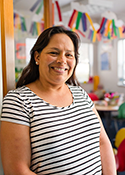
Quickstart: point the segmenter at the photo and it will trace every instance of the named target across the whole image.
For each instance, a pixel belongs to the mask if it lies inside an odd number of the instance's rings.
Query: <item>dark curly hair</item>
[[[47,46],[51,38],[54,34],[58,34],[63,33],[70,37],[74,45],[75,53],[76,64],[72,75],[66,82],[66,83],[74,85],[78,85],[79,84],[76,78],[75,74],[75,70],[78,63],[78,48],[80,39],[78,35],[74,32],[66,29],[65,27],[60,26],[56,26],[48,28],[41,33],[33,47],[30,52],[31,58],[29,64],[24,68],[20,77],[16,85],[16,88],[21,86],[26,85],[32,82],[33,82],[39,78],[39,70],[38,65],[35,64],[34,54],[36,50],[39,53]]]

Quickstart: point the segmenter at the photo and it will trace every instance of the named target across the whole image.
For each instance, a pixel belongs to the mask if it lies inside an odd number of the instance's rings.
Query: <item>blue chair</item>
[[[116,132],[117,134],[117,132],[121,127],[125,127],[125,125],[123,125],[123,122],[125,122],[125,102],[123,103],[119,106],[118,113],[118,115],[113,117],[112,118],[113,122],[114,120],[114,124]]]

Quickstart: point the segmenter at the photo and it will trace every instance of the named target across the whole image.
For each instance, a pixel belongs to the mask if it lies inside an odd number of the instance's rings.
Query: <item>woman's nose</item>
[[[64,55],[59,55],[57,59],[57,63],[66,63],[66,56]]]

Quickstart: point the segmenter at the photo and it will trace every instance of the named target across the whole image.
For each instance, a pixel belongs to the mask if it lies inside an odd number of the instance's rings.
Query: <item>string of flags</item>
[[[125,31],[125,27],[124,25],[118,26],[115,24],[115,20],[113,19],[109,19],[105,17],[102,17],[102,19],[100,25],[98,23],[98,27],[99,28],[95,27],[95,23],[92,22],[92,20],[88,14],[89,13],[83,13],[74,9],[70,18],[68,24],[69,29],[74,31],[78,33],[84,37],[86,37],[93,42],[97,41],[95,40],[101,41],[102,38],[105,37],[108,39],[115,39],[116,37],[120,38],[124,37]],[[39,35],[44,29],[44,21],[42,20],[39,22],[32,21],[29,33],[31,33],[33,35]],[[23,31],[27,31],[26,25],[25,18],[16,13],[14,13],[14,27],[22,30]],[[44,4],[43,5],[43,0],[37,0],[33,6],[30,9],[31,12],[35,12],[37,15],[40,14]],[[59,22],[62,22],[62,17],[60,7],[58,1],[55,1],[55,3],[52,3],[52,23],[54,27],[54,16],[55,4],[57,9],[58,14]],[[82,31],[79,29],[80,23],[81,21],[82,25]],[[89,21],[90,25],[88,29],[87,21]],[[87,31],[89,30],[88,35],[88,37],[85,35]]]
[[[83,32],[86,32],[88,30],[87,25],[87,20],[89,21],[91,28],[89,31],[88,39],[89,39],[93,42],[95,42],[97,37],[98,42],[99,41],[103,38],[101,37],[107,37],[109,39],[113,39],[117,37],[122,38],[120,37],[124,37],[125,30],[125,26],[123,25],[119,27],[116,27],[115,22],[115,20],[113,19],[110,20],[104,17],[103,17],[99,28],[97,30],[94,26],[94,22],[93,24],[92,20],[88,14],[89,13],[83,13],[74,9],[70,18],[68,25],[69,28],[74,31],[81,34],[84,37],[86,37],[84,33]],[[58,13],[59,21],[62,21],[61,13],[60,8],[58,2],[59,1],[55,1],[57,8]],[[82,21],[82,25],[83,33],[81,30],[79,30],[80,21]],[[75,28],[74,26],[75,23]]]
[[[43,6],[43,0],[37,0],[35,3],[30,9],[31,12],[34,12],[35,11],[36,14],[39,14],[41,11]],[[36,9],[37,8],[37,9]],[[36,10],[36,11],[35,10]]]
[[[29,33],[31,33],[33,35],[40,35],[40,34],[44,29],[44,21],[42,19],[38,22],[34,21],[31,22],[30,30]],[[42,10],[44,3],[43,5],[43,0],[37,0],[30,9],[31,12],[35,12],[36,15],[39,15]]]
[[[31,23],[31,25],[29,33],[32,33],[30,34],[34,35],[37,34],[35,35],[40,35],[40,34],[44,29],[44,22],[43,21],[39,22],[32,21],[34,22]]]
[[[87,27],[87,18],[90,24],[91,28],[89,32],[88,39],[89,39],[93,42],[95,42],[97,37],[98,42],[99,41],[103,38],[101,37],[107,37],[108,39],[112,39],[118,37],[120,38],[124,36],[125,31],[125,27],[124,25],[119,27],[118,28],[115,24],[115,20],[113,19],[110,20],[104,17],[102,19],[100,26],[98,30],[96,30],[92,21],[89,15],[87,14],[89,13],[83,13],[76,10],[73,10],[73,12],[70,18],[68,25],[68,27],[72,29],[74,24],[75,24],[75,29],[77,30],[79,29],[80,21],[81,19],[82,23],[82,27],[84,32],[86,32],[88,30]]]
[[[26,25],[25,18],[16,13],[14,13],[14,27],[18,29],[21,29],[23,31],[27,31]]]

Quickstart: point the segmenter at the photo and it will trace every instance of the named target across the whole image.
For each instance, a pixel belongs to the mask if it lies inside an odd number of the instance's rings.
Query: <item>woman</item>
[[[31,60],[28,66],[24,70],[17,84],[17,89],[9,92],[3,101],[1,124],[1,148],[3,168],[5,175],[32,175],[36,174],[43,175],[41,174],[49,175],[53,174],[58,175],[74,174],[75,175],[102,175],[116,175],[115,159],[114,158],[111,145],[108,139],[96,110],[92,102],[85,91],[79,86],[75,77],[75,70],[78,60],[78,48],[79,38],[76,33],[67,30],[60,26],[56,27],[52,27],[45,30],[39,37],[31,51]]]

